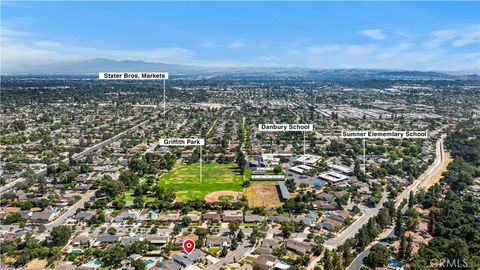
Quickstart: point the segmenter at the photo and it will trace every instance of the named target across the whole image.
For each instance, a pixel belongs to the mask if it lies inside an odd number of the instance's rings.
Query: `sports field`
[[[275,181],[251,181],[250,187],[246,188],[244,194],[248,201],[250,207],[258,207],[275,208],[281,206],[281,203],[277,188],[279,182]]]
[[[188,165],[177,163],[173,169],[161,177],[158,181],[158,185],[165,188],[175,190],[177,201],[183,201],[197,199],[204,199],[205,195],[211,192],[222,190],[243,191],[242,183],[244,178],[235,171],[237,167],[236,164],[220,164],[216,163],[204,164],[202,166],[202,181],[200,181],[199,172],[199,164],[194,164]]]

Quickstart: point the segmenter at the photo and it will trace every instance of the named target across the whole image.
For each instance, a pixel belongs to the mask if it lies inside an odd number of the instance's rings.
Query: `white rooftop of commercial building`
[[[304,174],[305,172],[313,169],[312,167],[305,165],[300,165],[296,166],[289,168],[289,170],[300,174]]]
[[[349,179],[349,177],[345,175],[331,171],[330,172],[324,173],[319,175],[319,179],[320,177],[321,179],[333,182],[345,181],[345,180]]]
[[[306,154],[307,155],[302,155],[299,157],[298,157],[296,161],[308,164],[314,164],[318,162],[321,158],[321,157],[316,155]]]
[[[251,178],[251,180],[284,180],[285,178],[285,176],[283,175],[252,175]]]
[[[279,164],[280,160],[281,159],[274,156],[276,155],[272,154],[262,154],[262,161],[270,165],[275,165]]]
[[[334,164],[330,164],[332,163],[328,164],[329,167],[334,170],[344,173],[348,174],[353,172],[354,171],[350,168],[345,166]]]

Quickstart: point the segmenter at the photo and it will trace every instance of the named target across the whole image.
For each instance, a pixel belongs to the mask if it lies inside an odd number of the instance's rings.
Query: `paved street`
[[[365,208],[363,215],[348,227],[344,230],[337,236],[333,238],[326,240],[324,246],[331,248],[336,248],[342,244],[348,239],[354,236],[363,225],[367,223],[370,218],[377,215],[379,211],[382,207],[384,202],[386,202],[388,197],[388,192],[384,191],[382,194],[382,198],[376,206],[372,208]]]
[[[53,227],[61,225],[66,221],[69,217],[74,215],[78,209],[83,208],[85,203],[90,200],[94,195],[95,197],[95,191],[91,192],[83,195],[85,196],[73,205],[64,213],[53,221],[49,223],[45,224],[46,230],[46,231],[50,231]]]
[[[126,135],[132,132],[137,130],[148,123],[153,119],[157,118],[157,117],[162,114],[158,113],[153,117],[138,124],[114,136],[91,147],[87,148],[81,152],[73,155],[72,158],[74,159],[78,159],[92,152],[111,144]],[[24,178],[20,178],[16,180],[4,185],[5,186],[0,187],[0,195],[6,192],[14,187],[18,184],[22,183],[28,180]],[[46,169],[42,169],[35,172],[37,176],[45,175],[47,171]],[[61,161],[68,162],[68,158]]]
[[[403,191],[395,200],[397,208],[404,199],[409,197],[410,191],[415,191],[432,177],[440,170],[445,159],[445,151],[443,145],[445,135],[444,135],[436,142],[436,157],[434,163],[429,167],[425,173],[420,176],[417,180]],[[376,215],[384,202],[386,201],[385,192],[382,195],[382,201],[374,208],[368,208],[363,216],[347,228],[338,236],[325,241],[325,247],[333,249],[344,243],[348,239],[354,236],[363,225],[367,223],[369,218]],[[378,240],[367,247],[364,251],[360,253],[349,268],[350,269],[357,269],[363,260],[363,258],[367,256],[370,248],[374,244],[378,242]],[[308,269],[313,269],[315,265],[321,258],[323,254],[314,258],[307,268]],[[392,233],[393,227],[380,235],[378,239],[383,239]]]
[[[443,141],[446,136],[442,136],[437,142],[436,147],[436,159],[432,165],[423,175],[418,178],[418,181],[413,184],[408,188],[400,195],[396,199],[396,203],[400,202],[405,198],[407,198],[411,190],[416,191],[423,183],[428,182],[429,178],[433,177],[442,167],[443,163],[445,160],[445,151],[443,145]],[[360,268],[363,263],[363,259],[368,255],[372,246],[380,242],[385,239],[393,236],[394,227],[392,226],[380,234],[379,237],[360,253],[354,260],[348,268],[348,269],[355,270]]]
[[[207,267],[206,270],[219,270],[226,264],[232,263],[234,260],[234,258],[238,259],[241,257],[250,250],[250,247],[247,247],[248,243],[249,242],[245,239],[243,244],[238,246],[238,248],[225,257],[220,259],[218,262]]]

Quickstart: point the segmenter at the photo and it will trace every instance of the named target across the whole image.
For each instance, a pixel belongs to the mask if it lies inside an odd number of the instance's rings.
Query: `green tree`
[[[228,251],[227,247],[224,246],[221,251],[220,256],[222,257],[226,257],[228,255]]]
[[[295,230],[295,226],[292,222],[286,221],[281,224],[281,228],[282,234],[285,239],[288,239],[292,232],[293,233]]]
[[[138,184],[139,180],[139,176],[137,175],[133,172],[129,170],[125,170],[123,171],[122,171],[118,179],[118,180],[124,184],[124,186],[128,188]]]
[[[240,225],[238,221],[233,221],[229,223],[228,226],[229,228],[231,233],[234,234],[235,234],[237,230],[238,230]]]
[[[237,235],[237,240],[241,242],[242,241],[243,241],[244,236],[245,236],[243,231],[244,230],[240,229]]]
[[[280,258],[286,255],[287,253],[287,251],[285,247],[283,246],[277,246],[279,247],[275,247],[272,251],[272,255],[276,256],[276,257]]]
[[[323,266],[323,270],[332,270],[336,269],[334,267],[332,255],[332,251],[328,250],[330,249],[325,249],[324,257],[322,259]]]
[[[9,215],[5,217],[2,221],[3,224],[11,224],[19,222],[24,221],[24,219],[22,219],[21,215],[18,211],[18,213],[9,214]]]
[[[408,208],[412,208],[416,203],[415,197],[413,191],[410,191],[409,196],[408,204]]]
[[[402,221],[402,213],[401,209],[398,209],[397,214],[395,226],[394,231],[396,236],[398,237],[403,234],[404,231]]]
[[[388,264],[391,254],[390,251],[386,246],[379,244],[375,244],[371,249],[369,254],[368,255],[365,259],[365,264],[373,268],[389,265]]]
[[[126,253],[122,246],[121,247],[118,243],[112,247],[108,249],[105,250],[105,254],[103,258],[103,262],[108,266],[112,266],[116,267],[120,265],[120,262],[126,259]]]
[[[145,200],[144,200],[143,196],[138,196],[134,198],[133,203],[135,208],[143,208],[144,204],[145,204]]]
[[[333,253],[332,263],[335,267],[335,270],[343,270],[346,268],[343,265],[343,258],[339,252],[335,251]]]
[[[146,268],[145,262],[141,259],[137,259],[137,260],[132,261],[131,266],[132,266],[134,270],[145,270]]]
[[[115,227],[110,227],[107,229],[107,233],[111,235],[115,235],[117,231]]]
[[[251,233],[249,242],[251,245],[255,245],[257,240],[258,232],[257,228],[253,228],[252,231],[252,233]]]
[[[66,245],[71,236],[71,231],[69,227],[63,225],[61,226],[53,227],[51,232],[50,234],[52,238],[52,242],[54,246],[62,246]]]
[[[240,147],[238,147],[236,153],[236,162],[240,171],[240,174],[243,174],[244,172],[245,167],[246,163],[245,156],[243,152]]]

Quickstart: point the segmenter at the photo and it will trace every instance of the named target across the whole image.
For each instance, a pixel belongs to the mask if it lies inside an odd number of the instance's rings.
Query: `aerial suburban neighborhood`
[[[73,80],[52,76],[41,79],[35,77],[3,77],[4,127],[2,137],[2,198],[0,212],[4,262],[12,267],[66,269],[137,268],[140,262],[148,269],[313,269],[327,257],[348,266],[356,256],[358,247],[366,247],[384,230],[400,225],[404,238],[390,236],[382,248],[389,248],[396,264],[401,262],[399,255],[408,243],[409,256],[415,256],[433,237],[429,228],[432,209],[413,197],[415,192],[424,197],[437,186],[453,156],[444,146],[446,132],[454,132],[456,124],[473,118],[464,117],[466,108],[478,116],[480,102],[470,89],[459,93],[466,103],[461,109],[452,101],[440,109],[429,107],[427,112],[425,102],[438,96],[444,99],[450,88],[458,88],[455,82],[446,83],[439,90],[421,82],[402,83],[394,82],[387,90],[365,87],[345,89],[341,84],[327,86],[298,81],[280,89],[272,89],[253,82],[230,83],[221,79],[210,80],[209,88],[186,85],[183,79],[169,81],[166,115],[157,104],[155,83],[139,86],[116,82],[107,88],[91,79]],[[429,137],[412,139],[359,139],[342,137],[339,130],[428,130]],[[260,131],[262,123],[313,123],[313,131],[274,132]],[[203,138],[205,146],[170,146],[162,142],[166,138]],[[182,244],[187,239],[194,240],[196,248],[190,255],[183,251]],[[83,103],[65,89],[88,87],[92,89],[81,92]],[[465,190],[478,197],[480,178]],[[375,100],[369,108],[359,106],[365,99]],[[404,224],[394,225],[399,216]],[[333,103],[332,96],[340,100],[338,105]],[[32,91],[42,91],[32,99]],[[352,92],[363,92],[353,99]],[[418,103],[406,102],[414,98]]]
[[[0,101],[0,270],[183,270],[381,270],[480,269],[480,36],[479,17],[480,3],[352,2],[138,2],[119,1],[95,2],[69,1],[47,2],[2,2]]]

